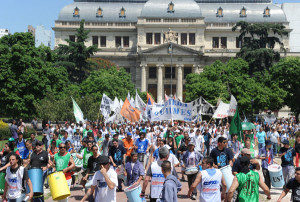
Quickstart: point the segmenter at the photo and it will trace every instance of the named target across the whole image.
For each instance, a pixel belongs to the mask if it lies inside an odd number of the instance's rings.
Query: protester
[[[240,161],[242,159],[240,158],[244,156],[245,156],[249,158],[250,158],[250,167],[249,165],[250,170],[255,170],[259,171],[260,170],[260,166],[259,162],[255,159],[251,159],[251,151],[249,149],[245,148],[241,150],[241,157],[238,158],[235,161],[232,168],[232,174],[235,175],[238,173],[240,173],[242,169]]]
[[[240,151],[242,148],[242,143],[237,140],[237,134],[232,134],[231,137],[231,141],[228,141],[228,148],[231,149],[232,152],[235,159],[237,159],[240,153]]]
[[[19,132],[18,135],[18,139],[16,141],[17,148],[20,154],[21,159],[23,156],[24,150],[25,152],[26,145],[25,140],[23,138],[23,133]]]
[[[231,186],[227,194],[227,201],[231,201],[234,193],[237,188],[239,193],[238,198],[239,202],[259,202],[259,187],[262,189],[267,196],[268,199],[271,199],[270,191],[266,184],[264,183],[262,178],[258,173],[253,171],[249,169],[250,162],[250,158],[245,156],[244,155],[241,159],[241,165],[242,169],[240,173],[237,174],[234,178]]]
[[[33,133],[31,133],[30,138],[32,145],[34,151],[36,144],[37,141],[36,136],[34,133]]]
[[[18,128],[16,124],[16,122],[14,119],[12,122],[11,128],[10,126],[11,137],[15,139],[15,141],[18,137],[18,133],[17,135],[18,131]]]
[[[31,155],[33,151],[33,148],[32,143],[30,139],[27,139],[25,145],[26,143],[26,147],[24,151],[22,156],[23,162],[24,165],[26,161],[26,160],[30,159]],[[25,165],[24,167],[26,167]]]
[[[15,154],[14,149],[14,145],[13,142],[7,142],[9,143],[5,143],[5,146],[3,154],[1,158],[1,165],[0,172],[6,170],[10,165],[9,159],[12,154]],[[17,152],[16,154],[19,155]]]
[[[123,143],[124,147],[126,150],[126,162],[128,162],[130,158],[131,154],[132,150],[133,152],[134,146],[134,141],[132,139],[132,134],[129,132],[127,132],[127,137],[123,139]]]
[[[75,152],[79,152],[81,146],[82,136],[80,135],[79,128],[76,128],[76,132],[74,133],[72,137],[72,141],[74,146]]]
[[[256,133],[256,137],[258,142],[258,149],[260,149],[264,147],[265,146],[265,142],[267,139],[267,137],[265,131],[263,131],[263,127],[260,127],[259,130],[260,131]]]
[[[276,156],[277,154],[278,145],[280,145],[280,141],[278,132],[275,129],[275,127],[272,127],[272,130],[267,134],[269,134],[268,136],[270,140],[272,143],[273,155]]]
[[[209,156],[210,152],[211,139],[212,137],[210,133],[208,132],[208,128],[205,128],[204,131],[203,135],[202,133],[205,142],[204,142],[206,150],[206,156]]]
[[[141,132],[143,133],[140,133],[140,138],[137,139],[135,143],[135,149],[136,149],[138,154],[138,158],[141,163],[143,163],[145,169],[146,167],[147,159],[147,155],[150,149],[150,144],[148,139],[145,139],[145,133]]]
[[[296,152],[295,151],[291,146],[290,148],[289,141],[286,139],[282,142],[284,146],[279,150],[279,157],[281,157],[281,163],[284,180],[286,185],[289,180],[293,177],[295,171],[294,169]]]
[[[296,155],[296,167],[299,167],[300,157],[300,132],[297,132],[295,138],[295,140],[293,148],[295,149]]]
[[[291,189],[292,191],[291,201],[296,202],[300,201],[300,171],[300,167],[297,167],[295,170],[295,177],[289,180],[285,188],[282,192],[280,196],[277,201],[277,202],[281,202],[282,199],[288,194]]]
[[[64,174],[66,178],[69,189],[70,188],[72,180],[72,174],[74,174],[70,171],[75,168],[75,164],[73,158],[70,153],[66,152],[66,147],[64,143],[61,143],[59,146],[59,152],[55,154],[54,159],[53,165],[55,165],[55,170],[58,171],[62,171]],[[63,199],[65,200],[57,200],[60,202],[65,202],[69,200],[67,199]]]
[[[112,139],[113,146],[109,151],[109,157],[112,164],[115,169],[122,165],[124,166],[125,164],[126,156],[126,152],[125,148],[121,145],[121,147],[118,143],[118,140],[114,139],[113,141]],[[122,179],[118,177],[118,191],[121,192],[122,190]]]
[[[100,149],[102,155],[104,156],[108,156],[108,154],[110,139],[109,134],[105,134],[105,138],[102,143],[102,147]]]
[[[37,135],[38,123],[36,116],[32,121],[31,123],[32,127],[35,131],[35,135],[36,133]]]
[[[227,148],[226,147],[227,140],[223,137],[220,137],[218,140],[218,147],[217,147],[211,151],[210,155],[214,160],[215,167],[221,168],[228,165],[232,166],[233,165],[232,161],[233,157],[233,154],[231,150]]]
[[[42,142],[44,143],[46,149],[47,148],[48,148],[50,141],[51,137],[50,139],[51,135],[51,130],[49,128],[49,124],[46,124],[45,127],[42,132],[43,136]]]
[[[163,174],[161,170],[161,165],[164,160],[168,160],[169,156],[169,150],[165,147],[161,147],[159,150],[159,157],[160,159],[156,161],[151,163],[151,165],[148,169],[144,181],[141,192],[140,197],[144,197],[145,195],[145,191],[147,187],[150,180],[151,180],[150,191],[150,202],[156,202],[156,200],[162,198],[161,194],[163,186],[164,181],[165,179]],[[177,174],[175,170],[172,165],[172,174],[176,176],[177,178]]]
[[[116,202],[116,188],[118,185],[117,175],[113,168],[110,167],[109,158],[106,156],[100,156],[99,162],[100,168],[100,170],[96,171],[96,172],[92,179],[92,185],[91,187],[81,201],[82,202],[84,202],[89,196],[93,194],[97,186],[98,190],[96,194],[95,193],[96,196],[95,201],[112,202]]]
[[[191,139],[188,137],[189,138],[184,138],[185,141],[183,143],[182,141],[178,150],[179,155],[179,159],[182,159],[183,154],[188,150],[188,145]],[[182,173],[181,181],[185,181],[185,176],[184,178],[185,173],[183,172],[185,172],[185,168],[183,167],[184,163],[185,162],[181,161],[181,175]]]
[[[29,196],[29,201],[32,199],[33,195],[33,189],[31,180],[29,179],[27,170],[22,166],[21,165],[21,160],[20,156],[14,153],[13,154],[9,156],[9,162],[10,166],[6,169],[5,184],[4,192],[2,196],[3,201],[7,200],[13,202],[13,201],[20,202],[23,200],[24,195],[22,195],[23,185],[23,181],[25,181],[29,187],[29,194],[26,195]]]
[[[285,129],[282,129],[282,132],[280,136],[281,142],[283,145],[284,143],[283,144],[284,140],[288,140],[289,142],[289,136],[286,132]]]
[[[194,151],[195,145],[195,144],[192,140],[188,145],[188,149],[182,157],[182,161],[185,163],[181,166],[186,169],[191,168],[196,168],[197,172],[198,170],[199,165],[201,165],[201,160],[202,162],[203,156],[198,151]],[[191,186],[195,180],[198,172],[191,174],[187,174],[188,184],[189,187],[192,187]],[[192,200],[196,200],[197,192],[195,189],[191,197]]]
[[[163,202],[177,202],[177,196],[178,188],[180,185],[180,183],[175,176],[171,174],[172,166],[170,162],[165,160],[161,165],[161,170],[165,179],[162,190],[161,198]]]
[[[187,196],[191,198],[193,191],[194,193],[196,188],[200,183],[199,187],[200,195],[199,201],[202,202],[219,202],[225,198],[226,190],[226,185],[224,177],[219,169],[216,169],[213,167],[214,161],[211,157],[205,157],[202,162],[202,171],[200,171],[196,178],[194,182],[190,187]],[[222,187],[222,193],[221,195],[220,187]]]
[[[269,171],[268,169],[269,165],[272,165],[273,163],[274,156],[273,155],[273,150],[271,149],[272,145],[272,142],[269,140],[267,140],[264,147],[259,150],[259,153],[257,158],[262,160],[261,162],[263,175],[264,177],[264,181],[266,185],[267,185],[270,190],[271,188],[271,183]]]
[[[125,168],[125,176],[127,176],[127,186],[135,185],[139,185],[142,180],[145,173],[144,167],[143,166],[138,160],[138,154],[135,152],[133,152],[132,151],[130,160],[126,163]]]

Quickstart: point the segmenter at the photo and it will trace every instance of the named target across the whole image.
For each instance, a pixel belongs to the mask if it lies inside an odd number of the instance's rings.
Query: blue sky
[[[23,32],[27,30],[27,25],[32,25],[35,27],[38,25],[44,25],[46,29],[53,30],[50,28],[54,26],[54,22],[58,17],[59,12],[64,6],[73,2],[73,0],[0,0],[1,9],[0,16],[1,21],[0,22],[0,28],[4,28],[9,29],[10,33],[19,32]],[[273,0],[274,3],[278,3],[291,2],[296,3],[296,2],[300,3],[300,0]],[[54,36],[52,30],[52,42]]]

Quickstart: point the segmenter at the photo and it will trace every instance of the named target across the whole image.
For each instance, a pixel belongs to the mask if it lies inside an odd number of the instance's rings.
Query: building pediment
[[[139,54],[144,55],[170,55],[171,51],[170,47],[172,44],[173,48],[173,55],[197,55],[202,54],[202,51],[198,51],[184,46],[173,43],[169,42],[171,43],[166,43],[161,45],[150,48],[145,50],[139,51]]]

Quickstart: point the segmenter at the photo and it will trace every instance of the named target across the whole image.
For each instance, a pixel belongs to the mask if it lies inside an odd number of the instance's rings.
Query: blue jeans
[[[273,155],[277,155],[277,145],[279,144],[275,143],[272,143],[273,151]]]
[[[259,150],[265,146],[265,143],[258,143],[258,148]]]

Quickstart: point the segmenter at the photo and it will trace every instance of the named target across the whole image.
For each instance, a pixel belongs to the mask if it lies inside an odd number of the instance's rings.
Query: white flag
[[[78,124],[81,120],[83,124],[84,123],[84,119],[83,114],[80,108],[74,99],[71,97],[73,104],[73,110],[76,121]]]
[[[121,98],[120,100],[119,104],[120,102],[120,107],[122,108],[124,103]]]
[[[115,112],[117,111],[121,111],[119,110],[121,109],[119,101],[117,97],[116,96],[111,106],[111,110]]]
[[[100,110],[105,119],[107,119],[109,116],[111,112],[111,107],[112,101],[109,97],[104,94],[103,93],[102,102],[101,100]]]
[[[146,110],[146,105],[140,97],[136,89],[135,105],[135,109],[136,108],[138,109],[142,112]]]
[[[234,96],[232,94],[231,96],[230,104],[229,111],[229,112],[228,116],[234,116],[234,115],[236,111],[237,106],[237,102]]]

